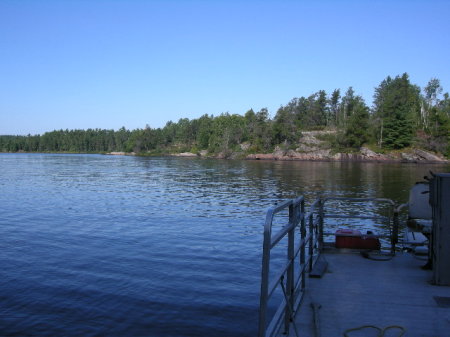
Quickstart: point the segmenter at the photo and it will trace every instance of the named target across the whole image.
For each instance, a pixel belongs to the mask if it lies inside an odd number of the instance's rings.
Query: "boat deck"
[[[375,326],[382,329],[391,326],[402,326],[406,331],[405,336],[441,337],[450,336],[450,287],[430,285],[433,272],[419,268],[427,262],[408,253],[398,253],[391,261],[375,261],[364,258],[358,253],[337,253],[325,251],[321,258],[325,259],[328,263],[327,272],[320,278],[308,278],[304,298],[296,318],[296,325],[299,336],[320,336],[324,337],[335,336],[343,336],[346,330],[363,326]],[[372,328],[366,328],[362,330],[349,332],[347,336],[378,336],[379,331]],[[319,315],[319,324],[320,334],[316,334],[314,330],[314,318],[311,303],[320,304]],[[398,329],[390,329],[383,336],[400,336],[402,331]],[[291,330],[288,336],[297,336],[291,324]]]

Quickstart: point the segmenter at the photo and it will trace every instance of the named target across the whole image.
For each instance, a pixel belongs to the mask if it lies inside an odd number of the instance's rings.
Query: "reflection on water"
[[[205,336],[214,331],[214,336],[255,336],[257,326],[262,237],[262,228],[267,208],[280,201],[304,194],[308,203],[321,194],[354,197],[385,197],[401,202],[406,201],[410,186],[430,170],[449,170],[444,166],[360,163],[252,161],[228,161],[191,158],[147,158],[86,155],[0,154],[0,161],[0,264],[0,335],[130,336]]]

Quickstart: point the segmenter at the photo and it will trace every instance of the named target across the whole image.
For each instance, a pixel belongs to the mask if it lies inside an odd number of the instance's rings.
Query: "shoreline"
[[[246,154],[238,152],[227,155],[221,153],[214,155],[209,155],[203,152],[198,154],[189,152],[179,153],[170,153],[160,154],[142,153],[115,151],[106,153],[102,152],[28,152],[24,151],[14,152],[0,152],[2,154],[83,154],[117,156],[129,156],[146,157],[150,156],[159,157],[200,158],[205,159],[239,160],[260,161],[282,161],[287,162],[291,161],[302,162],[343,162],[393,164],[450,164],[450,160],[435,155],[423,150],[415,149],[414,151],[420,151],[421,156],[408,154],[401,152],[396,155],[388,154],[377,154],[368,156],[362,153],[337,153],[333,155],[328,155],[308,153],[292,153],[292,151],[288,151],[284,154],[277,151],[273,153]]]
[[[367,159],[329,159],[325,158],[321,159],[303,159],[299,158],[289,159],[282,159],[276,158],[272,159],[262,158],[244,158],[244,160],[263,161],[273,161],[296,162],[329,162],[352,163],[368,163],[391,164],[450,164],[449,160],[436,161],[418,160],[411,161],[394,159],[385,160]]]
[[[367,162],[390,163],[415,163],[419,164],[424,163],[429,164],[433,163],[438,164],[448,164],[450,161],[444,158],[420,149],[415,149],[410,152],[404,152],[384,154],[376,153],[366,148],[362,148],[361,152],[355,153],[338,153],[332,154],[328,151],[322,152],[298,153],[294,151],[288,151],[285,153],[276,152],[271,154],[257,154],[249,155],[245,158],[256,160],[272,160],[295,161],[317,161],[340,162]]]

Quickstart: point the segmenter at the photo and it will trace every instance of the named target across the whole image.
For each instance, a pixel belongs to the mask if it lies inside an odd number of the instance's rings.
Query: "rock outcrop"
[[[330,150],[319,150],[302,153],[290,150],[284,152],[276,151],[270,154],[253,154],[247,155],[246,159],[255,160],[293,160],[316,161],[350,161],[373,162],[409,162],[413,163],[417,162],[436,163],[445,163],[449,161],[434,154],[421,150],[414,150],[411,152],[403,152],[398,155],[384,154],[379,154],[363,147],[359,153],[336,153],[332,154]]]
[[[310,131],[302,133],[302,137],[299,141],[299,146],[294,150],[283,150],[278,146],[272,154],[251,154],[246,157],[247,159],[262,160],[294,160],[317,161],[364,161],[387,162],[409,162],[444,163],[449,161],[444,158],[432,153],[419,149],[415,149],[399,153],[391,154],[383,154],[375,152],[363,146],[358,152],[352,153],[333,153],[330,148],[327,148],[327,144],[315,137],[319,135],[330,134],[335,133],[332,131]]]
[[[173,154],[173,156],[180,157],[197,157],[197,154],[189,152],[181,152],[183,153],[179,153]]]

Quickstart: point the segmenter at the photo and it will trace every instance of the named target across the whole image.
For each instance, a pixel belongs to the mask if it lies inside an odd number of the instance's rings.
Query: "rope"
[[[347,337],[349,337],[348,333],[350,332],[357,331],[365,329],[375,329],[379,332],[377,336],[378,337],[382,337],[383,333],[383,331],[381,328],[374,326],[369,325],[365,325],[360,327],[348,329],[344,332],[344,336]]]
[[[386,332],[389,330],[394,329],[399,329],[401,333],[397,336],[399,337],[403,336],[406,332],[406,330],[404,327],[395,325],[389,326],[382,329],[376,326],[369,325],[365,325],[360,327],[348,329],[344,332],[344,337],[351,337],[347,334],[350,332],[362,330],[367,329],[375,329],[379,332],[378,333],[377,337],[384,337]]]
[[[393,254],[382,254],[378,253],[376,256],[376,257],[372,255],[372,256],[368,253],[370,252],[362,251],[359,253],[365,258],[375,261],[388,261],[392,260],[395,255]]]

